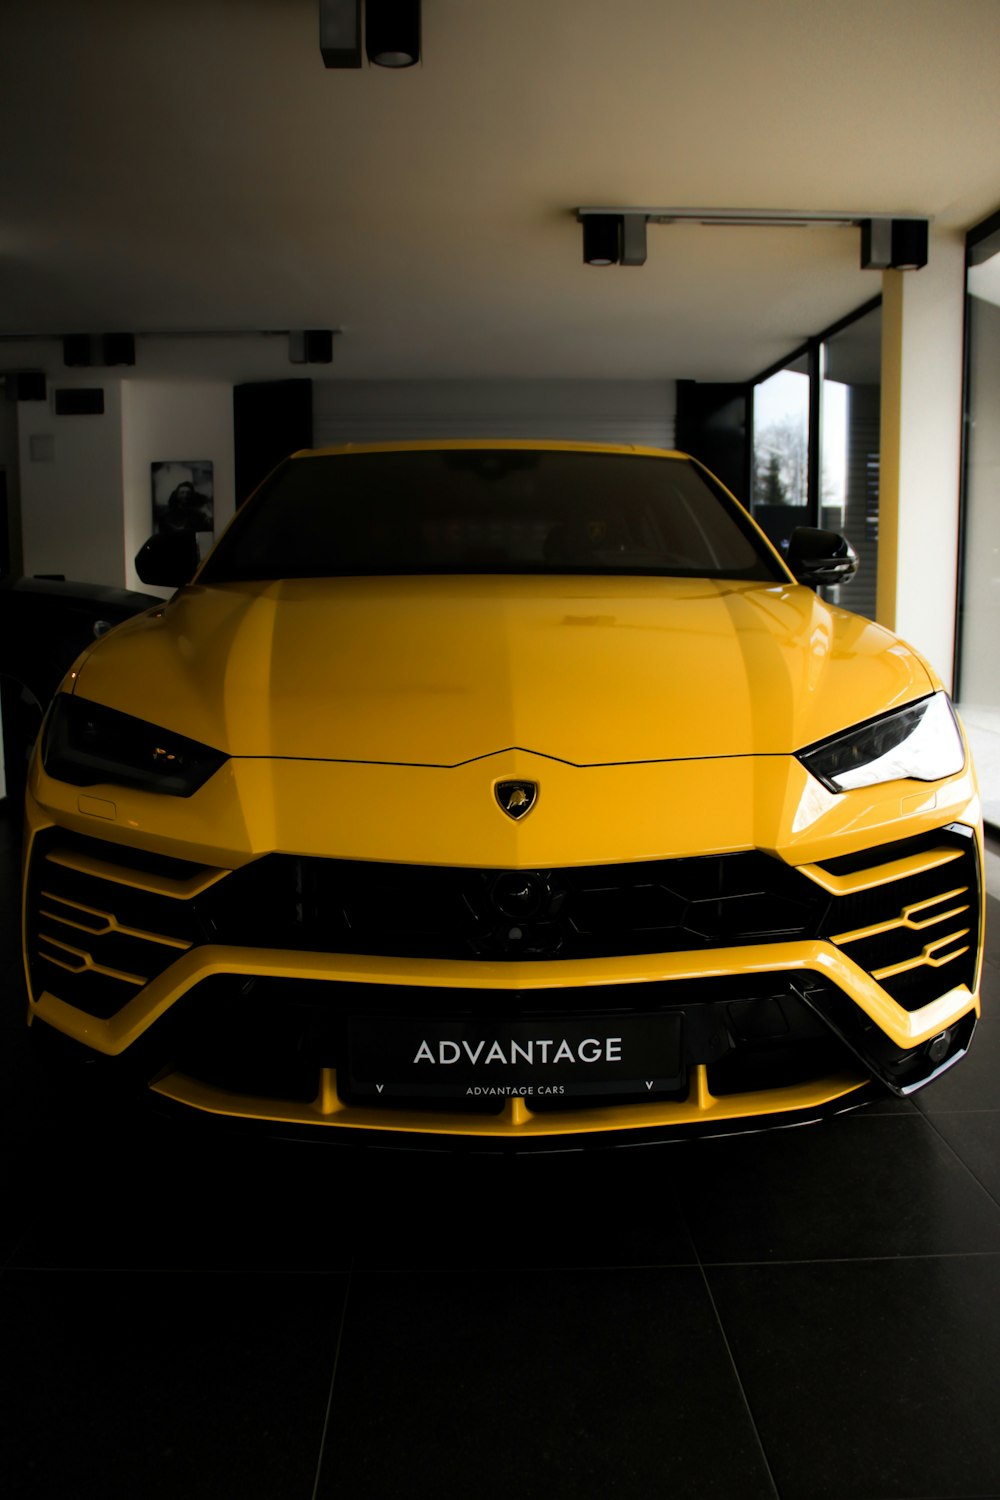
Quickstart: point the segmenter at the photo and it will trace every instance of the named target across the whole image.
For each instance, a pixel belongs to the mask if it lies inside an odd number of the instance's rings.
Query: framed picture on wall
[[[153,533],[192,531],[198,534],[203,556],[214,534],[213,462],[206,460],[152,462],[151,468]]]

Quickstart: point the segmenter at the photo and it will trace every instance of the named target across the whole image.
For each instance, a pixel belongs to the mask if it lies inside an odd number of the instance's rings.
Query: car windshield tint
[[[551,573],[692,576],[774,582],[785,578],[778,564],[759,541],[742,510],[689,460],[599,453],[508,449],[448,449],[316,455],[288,461],[242,510],[206,564],[199,582],[366,575]]]

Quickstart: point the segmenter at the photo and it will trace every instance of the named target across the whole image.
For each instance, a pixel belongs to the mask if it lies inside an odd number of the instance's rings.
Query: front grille
[[[34,994],[49,991],[92,1016],[105,1019],[113,1015],[182,954],[206,938],[197,918],[194,899],[223,873],[185,862],[51,830],[40,836],[34,846],[28,893],[29,963]]]
[[[835,887],[823,933],[865,970],[904,1008],[913,1011],[958,985],[974,988],[978,953],[981,899],[978,856],[971,830],[956,827],[823,863],[818,869]],[[837,882],[855,887],[838,895]]]
[[[958,826],[797,870],[759,851],[608,866],[522,871],[430,867],[266,855],[233,872],[206,867],[50,829],[34,845],[28,895],[29,956],[34,994],[49,991],[97,1018],[110,1017],[184,952],[203,943],[381,956],[478,960],[564,959],[706,950],[818,938],[835,943],[907,1009],[915,1009],[957,985],[974,986],[979,942],[980,885],[975,839]]]
[[[524,871],[447,868],[268,856],[233,874],[198,905],[219,942],[406,957],[504,960],[589,958],[722,947],[815,935],[828,900],[824,894],[779,860],[756,852],[607,866]]]

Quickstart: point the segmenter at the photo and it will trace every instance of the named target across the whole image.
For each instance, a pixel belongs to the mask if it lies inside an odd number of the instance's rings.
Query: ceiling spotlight
[[[641,266],[645,264],[647,256],[646,233],[646,217],[638,214],[625,214],[622,221],[621,252],[621,265],[626,266]]]
[[[929,230],[927,219],[883,218],[861,220],[861,269],[874,269],[914,270],[926,266],[928,259]]]
[[[583,259],[587,265],[606,266],[619,263],[623,226],[623,216],[610,214],[589,214],[581,217],[583,232]]]
[[[319,0],[320,47],[325,67],[330,68],[361,68],[361,0]]]
[[[289,359],[291,363],[302,364],[312,363],[327,364],[332,362],[334,330],[313,329],[309,330],[294,330],[289,332]]]
[[[583,227],[584,262],[593,265],[641,266],[645,264],[647,224],[668,225],[689,221],[705,226],[734,226],[745,228],[861,227],[861,269],[918,270],[928,264],[929,229],[930,219],[886,213],[870,217],[862,213],[830,210],[742,209],[722,208],[581,206],[573,212]]]
[[[369,61],[379,66],[398,69],[412,66],[420,60],[420,0],[366,0],[365,45]]]
[[[108,366],[135,366],[135,336],[128,333],[105,333],[101,339],[102,363]]]

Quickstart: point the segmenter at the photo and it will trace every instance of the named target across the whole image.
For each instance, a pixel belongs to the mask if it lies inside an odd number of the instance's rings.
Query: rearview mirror
[[[135,557],[135,565],[139,578],[146,584],[174,587],[181,587],[192,579],[200,563],[200,556],[196,533],[188,531],[157,534],[147,540]]]
[[[809,527],[798,527],[791,533],[785,561],[798,582],[811,585],[830,585],[849,581],[858,569],[858,557],[850,542],[842,535],[829,530]]]

